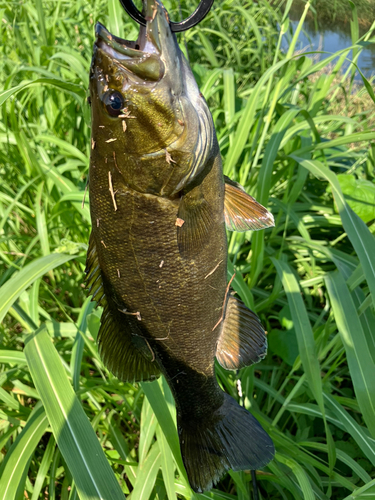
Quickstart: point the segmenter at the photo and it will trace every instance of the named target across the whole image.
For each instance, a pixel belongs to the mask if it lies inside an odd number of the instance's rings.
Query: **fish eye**
[[[103,98],[103,102],[109,115],[115,117],[121,114],[122,110],[124,106],[124,99],[121,93],[115,90],[111,89],[104,94]]]

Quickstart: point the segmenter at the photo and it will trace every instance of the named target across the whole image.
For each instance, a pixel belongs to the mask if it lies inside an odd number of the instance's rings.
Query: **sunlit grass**
[[[248,192],[274,212],[276,227],[260,233],[229,234],[229,275],[236,271],[233,287],[246,304],[257,312],[268,332],[269,354],[263,362],[233,375],[218,367],[218,378],[224,389],[253,412],[273,438],[277,452],[275,460],[257,475],[261,499],[358,499],[375,497],[375,246],[374,241],[375,159],[371,86],[368,82],[351,94],[353,70],[341,71],[349,49],[320,63],[294,53],[296,38],[285,55],[280,52],[281,38],[288,27],[288,11],[271,8],[268,2],[219,1],[202,25],[185,34],[190,63],[214,117],[226,174],[243,184]],[[0,255],[2,268],[0,284],[1,351],[0,423],[1,431],[0,500],[36,499],[119,498],[123,492],[134,500],[190,498],[251,499],[252,486],[250,472],[228,474],[210,494],[193,496],[185,477],[179,453],[171,393],[164,381],[140,385],[121,383],[106,370],[98,356],[95,342],[101,313],[88,301],[82,284],[90,222],[87,199],[82,208],[90,151],[90,112],[86,101],[94,22],[99,20],[120,36],[136,38],[137,27],[124,16],[118,0],[82,2],[32,0],[24,3],[4,2],[1,12],[0,72],[2,81],[0,139]],[[166,2],[175,20],[180,17],[176,3]],[[97,434],[104,454],[99,452],[89,421]],[[358,26],[353,22],[353,40],[358,40]],[[112,485],[111,492],[102,490],[105,484]],[[363,112],[358,98],[367,103]],[[183,2],[183,13],[192,10]],[[89,420],[82,418],[82,406]]]

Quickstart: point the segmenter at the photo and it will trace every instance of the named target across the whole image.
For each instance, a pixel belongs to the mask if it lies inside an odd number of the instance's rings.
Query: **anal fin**
[[[252,197],[246,193],[241,185],[224,176],[225,182],[225,188],[224,211],[226,228],[231,231],[237,231],[242,232],[250,230],[259,230],[274,226],[274,219],[271,213],[264,207],[260,204]]]
[[[236,370],[253,364],[264,358],[267,352],[267,340],[265,332],[256,314],[246,307],[242,301],[231,295],[228,300],[221,336],[219,338],[217,346],[216,358],[222,367],[228,370]]]

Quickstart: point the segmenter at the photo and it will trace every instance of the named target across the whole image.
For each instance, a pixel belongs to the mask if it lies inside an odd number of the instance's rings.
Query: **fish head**
[[[146,20],[146,26],[141,26],[137,41],[124,40],[112,34],[99,22],[96,26],[96,37],[90,73],[90,88],[92,112],[92,139],[97,148],[92,153],[92,161],[97,162],[97,155],[103,155],[109,159],[115,158],[116,167],[126,185],[138,191],[166,196],[174,196],[202,171],[209,158],[213,156],[216,143],[212,117],[186,60],[178,45],[175,34],[171,30],[168,13],[159,0],[144,0],[143,10]]]

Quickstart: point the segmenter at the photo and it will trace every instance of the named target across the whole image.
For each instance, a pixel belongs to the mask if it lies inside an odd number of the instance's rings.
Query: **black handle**
[[[213,4],[213,0],[201,0],[201,1],[194,13],[186,19],[180,22],[170,22],[171,30],[173,32],[182,32],[187,30],[191,28],[196,25],[204,19],[209,12]],[[146,27],[146,20],[136,7],[133,2],[133,0],[119,0],[124,9],[130,16],[134,20],[139,24]]]

